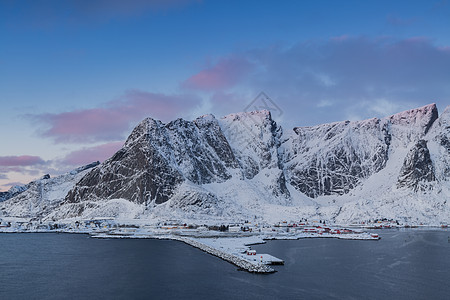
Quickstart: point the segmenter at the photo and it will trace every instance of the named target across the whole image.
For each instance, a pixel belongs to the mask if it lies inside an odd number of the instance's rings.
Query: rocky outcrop
[[[175,195],[178,186],[185,182],[199,186],[229,181],[235,175],[241,180],[258,180],[261,189],[269,190],[273,196],[290,198],[287,182],[300,192],[312,198],[324,195],[341,195],[347,193],[373,174],[386,167],[392,142],[407,144],[419,140],[429,131],[437,116],[437,107],[433,104],[384,118],[353,122],[347,121],[308,127],[296,127],[291,135],[283,135],[283,130],[272,119],[269,111],[232,114],[218,120],[213,115],[205,115],[193,121],[178,119],[167,124],[148,118],[135,128],[122,149],[111,158],[85,176],[66,197],[66,202],[75,203],[85,200],[124,198],[138,204],[149,203],[162,204]],[[176,198],[185,203],[199,205],[200,199],[214,199],[214,195],[207,191],[191,192],[202,196],[194,199],[185,190]],[[262,180],[258,174],[263,174],[267,178]],[[416,174],[414,178],[419,177],[427,174]]]
[[[252,179],[264,170],[269,182],[263,188],[269,191],[272,195],[276,196],[283,195],[289,197],[289,191],[286,186],[286,182],[284,173],[283,154],[280,147],[282,142],[283,130],[272,118],[271,113],[267,110],[231,114],[220,119],[219,123],[230,145],[238,163],[242,175],[242,179]]]
[[[174,193],[178,185],[186,180],[199,185],[214,182],[222,182],[232,177],[227,168],[237,168],[238,164],[230,147],[220,128],[216,119],[209,114],[192,121],[186,121],[181,119],[165,124],[150,118],[144,120],[133,131],[123,147],[111,158],[85,176],[67,196],[66,201],[70,203],[80,202],[85,199],[89,200],[123,198],[139,204],[152,202],[159,204],[166,202]]]
[[[430,153],[427,147],[427,142],[424,140],[419,140],[410,151],[405,159],[398,179],[397,186],[399,188],[405,187],[413,189],[415,191],[419,190],[424,190],[429,189],[429,185],[425,184],[436,180],[435,176],[434,171],[433,163],[430,156]]]
[[[439,180],[448,180],[450,177],[450,106],[448,106],[441,115],[433,128],[432,136],[435,137],[431,140],[441,147],[437,150],[440,152],[437,156],[438,158],[435,165],[435,171],[436,175]]]
[[[104,212],[105,216],[128,207],[131,215],[147,214],[148,216],[169,215],[173,210],[185,216],[241,216],[245,219],[259,215],[272,216],[272,210],[286,211],[289,206],[310,205],[309,214],[316,212],[322,200],[331,205],[342,195],[347,194],[346,199],[359,193],[358,198],[380,192],[388,195],[393,192],[418,194],[448,180],[450,168],[450,108],[439,118],[436,106],[432,104],[380,119],[376,118],[362,121],[346,121],[307,127],[297,127],[290,131],[283,131],[267,110],[232,114],[217,120],[213,115],[205,115],[191,121],[180,119],[165,124],[150,118],[143,120],[132,132],[122,148],[106,161],[80,168],[60,178],[43,178],[30,185],[28,190],[0,203],[0,212],[25,216],[44,215],[54,208],[56,212],[48,218],[90,217]],[[342,211],[338,208],[322,210],[327,214]],[[367,188],[367,182],[381,188]],[[437,193],[446,189],[433,189]],[[351,216],[351,211],[345,208],[346,213]]]
[[[400,147],[416,141],[424,137],[438,117],[437,109],[435,103],[420,108],[407,111],[382,119],[373,118],[369,120],[352,122],[348,121],[321,125],[310,127],[300,127],[294,128],[295,135],[287,144],[286,166],[287,178],[291,185],[301,192],[312,198],[325,195],[341,195],[347,193],[358,185],[362,180],[383,169],[389,158],[389,151],[394,141],[394,147]]]
[[[330,195],[334,194],[341,195],[348,192],[359,184],[360,180],[366,178],[384,168],[388,159],[388,154],[391,138],[388,129],[388,124],[378,119],[372,119],[367,121],[353,122],[349,121],[309,127],[299,127],[294,129],[296,135],[292,139],[290,150],[285,163],[289,181],[296,189],[310,197],[314,198],[323,195]]]
[[[0,202],[5,201],[18,195],[23,192],[27,190],[27,186],[23,186],[18,185],[11,187],[8,191],[4,192],[0,192]]]

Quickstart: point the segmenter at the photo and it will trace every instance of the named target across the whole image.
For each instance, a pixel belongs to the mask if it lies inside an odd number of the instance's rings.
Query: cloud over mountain
[[[225,101],[216,107],[218,114],[224,113],[224,106],[231,97],[223,97],[224,94],[239,91],[247,97],[240,101],[249,101],[262,90],[271,95],[286,112],[285,119],[295,120],[302,123],[298,125],[311,125],[332,120],[355,119],[363,119],[374,115],[380,116],[410,107],[422,105],[431,102],[441,103],[445,106],[445,102],[450,96],[450,71],[450,52],[448,48],[435,45],[432,40],[425,37],[417,37],[405,39],[397,39],[389,37],[381,37],[373,38],[344,35],[326,40],[313,40],[301,42],[288,46],[268,46],[234,54],[240,58],[231,62],[225,58],[218,58],[217,63],[202,70],[187,80],[185,84],[201,89],[207,89],[219,93],[210,99],[213,106],[220,97]],[[251,62],[251,74],[241,81],[233,79],[249,72],[249,62]],[[235,101],[229,101],[229,108],[236,110]],[[241,110],[249,103],[243,102]]]
[[[201,102],[200,98],[189,95],[167,95],[133,90],[127,92],[118,99],[110,101],[101,106],[88,109],[83,109],[52,114],[43,114],[30,116],[34,119],[42,126],[48,127],[42,131],[41,136],[52,138],[56,143],[79,143],[105,141],[116,141],[124,138],[131,126],[146,116],[153,116],[165,120],[178,117],[195,108]]]

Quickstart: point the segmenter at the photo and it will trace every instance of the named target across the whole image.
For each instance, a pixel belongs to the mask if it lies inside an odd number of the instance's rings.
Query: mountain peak
[[[212,114],[207,114],[200,116],[197,118],[195,119],[198,120],[212,121],[216,119],[214,115]]]
[[[126,203],[131,216],[160,220],[170,215],[189,219],[218,216],[233,219],[237,216],[286,217],[285,213],[297,216],[302,213],[309,217],[317,213],[320,218],[361,221],[380,216],[380,207],[384,217],[400,218],[417,216],[425,221],[431,214],[423,215],[423,206],[410,205],[413,197],[437,209],[431,212],[448,218],[450,206],[441,212],[442,206],[434,205],[443,199],[440,190],[449,189],[450,167],[450,107],[439,118],[435,103],[380,119],[374,118],[361,121],[344,121],[294,129],[297,134],[286,133],[276,124],[268,110],[235,113],[216,119],[211,113],[192,120],[179,119],[166,123],[147,117],[134,128],[125,145],[112,157],[87,172],[69,174],[61,177],[32,182],[27,191],[20,195],[0,193],[0,209],[0,214],[30,216],[38,214],[43,216],[52,210],[51,217],[60,218],[103,216],[117,216],[123,214],[122,204]],[[45,212],[39,210],[43,200],[48,208]],[[53,192],[62,187],[63,193]]]
[[[164,125],[161,121],[153,119],[154,118],[147,117],[138,124],[133,130],[127,139],[125,143],[125,146],[129,146],[131,142],[132,143],[146,135],[147,135],[151,128],[159,128]]]
[[[225,116],[220,119],[227,120],[244,120],[250,118],[254,120],[258,119],[265,120],[272,120],[271,113],[269,110],[264,109],[262,110],[258,110],[246,112],[233,113]]]
[[[432,103],[421,107],[404,111],[393,115],[386,118],[394,125],[407,126],[419,126],[424,129],[423,134],[426,134],[431,127],[435,120],[438,119],[438,112],[436,104]]]

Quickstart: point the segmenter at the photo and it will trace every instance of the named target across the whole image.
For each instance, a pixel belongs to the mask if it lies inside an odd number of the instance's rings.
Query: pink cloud
[[[247,59],[235,57],[223,58],[218,63],[213,66],[203,70],[187,79],[186,81],[182,83],[182,87],[201,90],[217,90],[232,87],[253,69],[253,64],[248,61]]]
[[[15,181],[16,182],[11,182],[1,183],[0,186],[0,192],[5,192],[9,190],[12,186],[21,185],[25,185],[21,182]],[[0,180],[4,179],[8,179],[6,178],[2,178],[0,175]]]
[[[10,167],[1,167],[0,172],[7,174],[8,173],[20,173],[20,174],[33,176],[37,175],[41,173],[39,166],[12,166]]]
[[[58,143],[67,143],[109,141],[124,139],[124,135],[135,125],[144,118],[148,116],[166,121],[182,116],[185,116],[187,112],[194,109],[201,103],[201,99],[197,97],[186,95],[167,95],[133,90],[126,93],[118,99],[109,102],[100,107],[89,109],[79,110],[54,114],[44,114],[31,116],[41,124],[49,126],[40,135],[53,138]]]
[[[84,165],[96,161],[103,161],[112,156],[116,152],[123,146],[123,142],[113,142],[91,147],[85,148],[70,153],[63,159],[63,163],[71,165],[78,166]]]
[[[21,186],[25,185],[24,183],[17,181],[13,181],[15,182],[8,182],[0,184],[0,192],[4,192],[8,191],[11,187],[16,186]]]
[[[51,124],[50,129],[45,132],[44,136],[55,137],[60,140],[64,140],[75,137],[79,137],[80,139],[89,134],[94,130],[102,134],[103,138],[113,138],[118,131],[122,131],[123,129],[128,123],[129,116],[122,114],[118,110],[101,108],[96,108],[92,109],[67,112],[56,114],[46,114],[41,116],[41,118]]]
[[[0,159],[0,166],[5,167],[15,167],[32,166],[46,163],[43,159],[37,156],[32,156],[24,155],[22,156],[1,156]]]
[[[21,182],[16,181],[14,182],[10,182],[3,184],[0,185],[0,186],[7,187],[8,189],[13,186],[21,185],[25,185]]]
[[[38,169],[44,168],[48,162],[44,161],[38,157],[34,156],[5,156],[0,158],[0,191],[7,190],[13,185],[22,184],[22,182],[29,182],[31,178],[37,176],[41,173]],[[11,182],[12,179],[18,182]],[[1,186],[6,187],[1,189]],[[24,179],[20,182],[18,181]]]
[[[430,37],[412,37],[405,39],[399,39],[387,36],[374,37],[342,36],[323,40],[311,40],[284,47],[272,46],[253,49],[243,52],[226,54],[225,58],[239,56],[242,60],[251,62],[254,67],[250,76],[234,85],[232,90],[214,91],[209,99],[210,109],[215,113],[222,112],[242,111],[261,90],[275,99],[277,105],[284,113],[282,122],[292,122],[288,125],[312,125],[332,121],[344,120],[356,115],[358,118],[383,117],[383,115],[375,115],[368,105],[384,99],[397,105],[400,110],[427,104],[432,101],[443,107],[447,105],[446,101],[450,96],[449,84],[450,78],[450,52],[446,46],[436,45]],[[244,97],[235,97],[234,93],[241,93]],[[319,103],[329,103],[325,107]],[[206,70],[213,72],[215,67]]]

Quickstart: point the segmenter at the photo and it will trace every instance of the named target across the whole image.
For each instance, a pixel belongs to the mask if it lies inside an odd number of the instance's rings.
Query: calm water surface
[[[0,234],[0,299],[228,299],[450,299],[450,244],[448,240],[449,230],[388,230],[380,232],[381,241],[349,241],[333,239],[307,239],[292,241],[271,241],[266,244],[252,247],[261,253],[269,253],[286,261],[285,266],[276,266],[277,273],[269,275],[257,275],[239,271],[232,265],[192,247],[176,241],[146,240],[104,240],[92,239],[85,235],[55,234]]]

